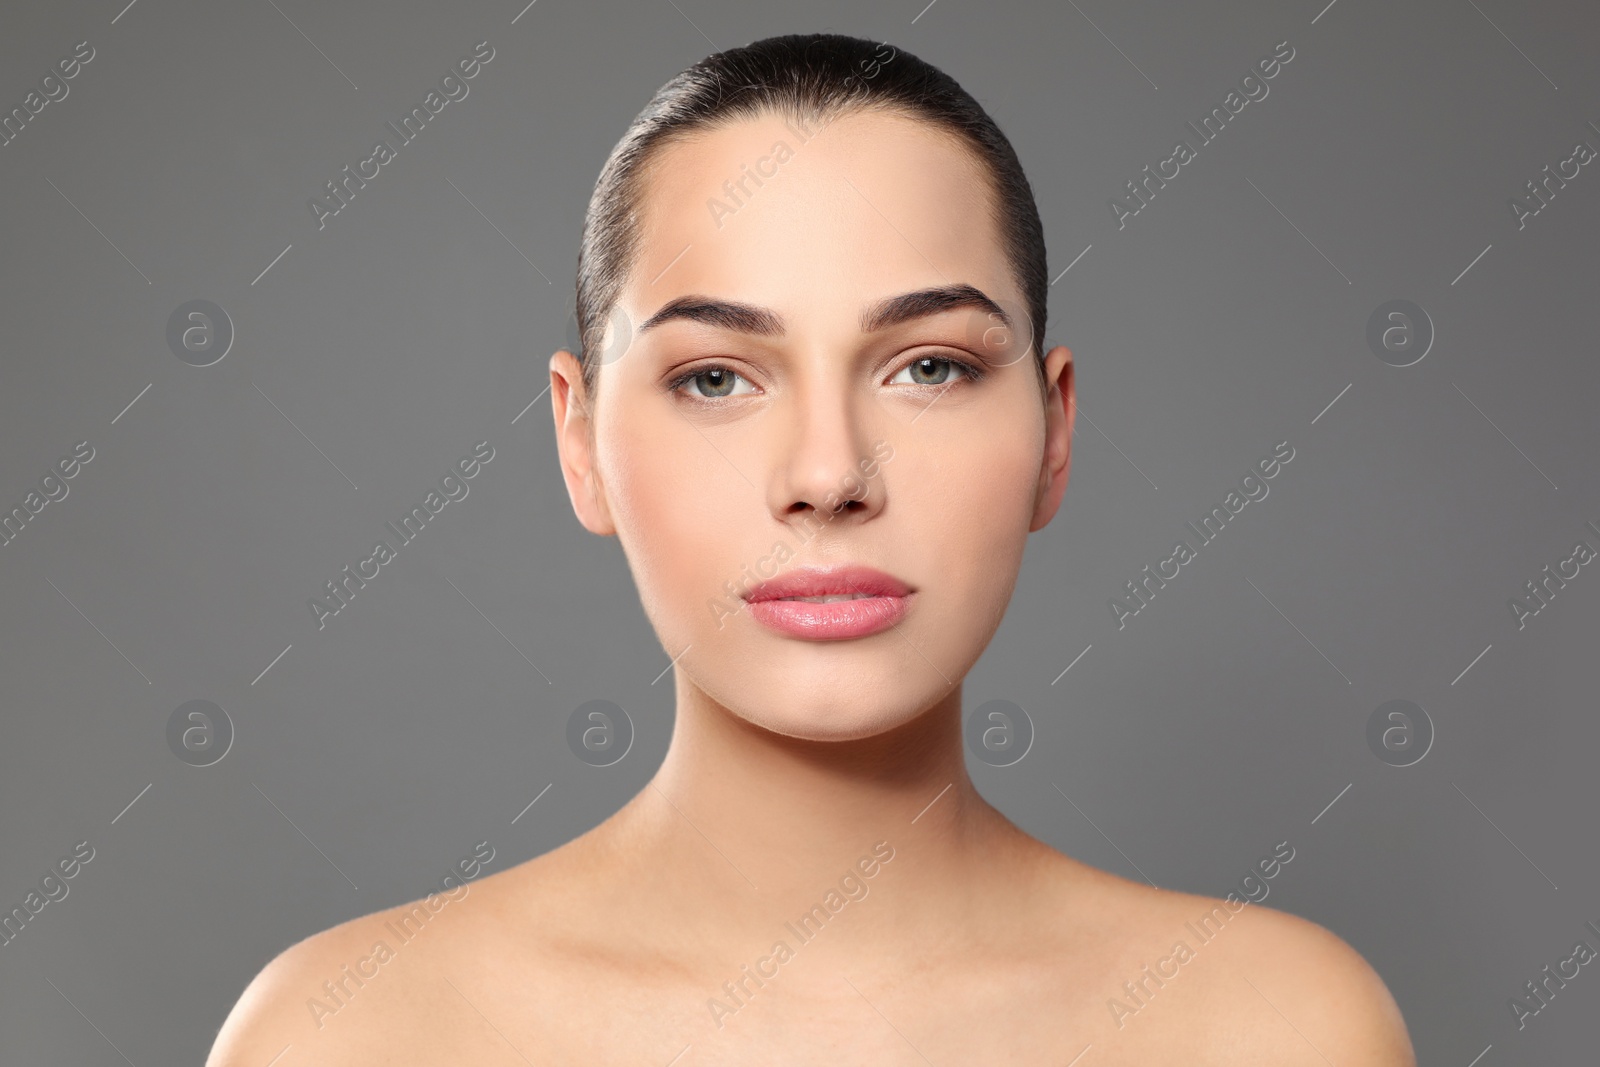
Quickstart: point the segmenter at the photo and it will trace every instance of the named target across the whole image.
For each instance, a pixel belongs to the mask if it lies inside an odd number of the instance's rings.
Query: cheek
[[[949,513],[949,534],[973,548],[987,545],[999,549],[1001,540],[1025,541],[1027,522],[1031,516],[1042,446],[1029,429],[1018,429],[1012,432],[975,435],[968,441],[952,441],[949,450],[941,449],[938,465],[940,469],[934,484]]]
[[[970,489],[973,513],[969,556],[977,572],[976,579],[983,587],[994,585],[995,591],[1008,599],[1020,566],[1033,507],[1037,461],[1032,451],[1019,450],[998,457],[981,471],[971,472]]]
[[[901,527],[912,541],[936,548],[938,581],[964,603],[987,606],[986,612],[974,612],[974,620],[996,621],[1009,599],[1025,547],[1041,459],[1042,427],[1036,433],[1024,428],[1008,434],[984,433],[943,438],[926,454],[918,456],[914,445],[899,450],[889,472],[898,479],[889,493],[892,502],[898,489],[907,512],[914,512],[917,518]]]
[[[638,433],[613,441],[600,457],[611,511],[645,611],[666,639],[668,631],[688,640],[679,630],[687,617],[695,622],[714,617],[707,599],[721,593],[724,580],[739,580],[737,555],[720,541],[739,529],[738,512],[749,509],[752,491],[732,467],[701,440],[683,441],[670,426],[640,427]]]

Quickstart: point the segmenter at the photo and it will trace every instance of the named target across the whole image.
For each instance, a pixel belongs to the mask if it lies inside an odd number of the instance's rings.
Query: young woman
[[[550,363],[556,440],[572,506],[589,532],[620,538],[647,614],[675,668],[676,720],[670,748],[654,781],[615,815],[575,842],[440,898],[354,920],[290,947],[252,982],[217,1037],[212,1067],[355,1063],[704,1064],[1136,1064],[1413,1065],[1404,1023],[1384,984],[1357,953],[1322,927],[1261,906],[1150,888],[1086,866],[1024,834],[978,795],[963,768],[961,682],[995,632],[1014,589],[1027,537],[1056,514],[1068,476],[1075,398],[1070,350],[1040,351],[1048,289],[1042,225],[1013,148],[982,108],[947,75],[905,52],[849,36],[777,37],[707,58],[665,84],[611,153],[590,203],[577,274],[582,353],[556,352]]]

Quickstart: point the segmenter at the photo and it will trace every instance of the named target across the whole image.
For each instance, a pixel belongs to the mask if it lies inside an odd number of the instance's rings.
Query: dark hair
[[[834,33],[770,37],[702,59],[666,82],[636,117],[604,163],[588,207],[578,259],[575,312],[586,393],[592,397],[601,360],[597,355],[610,317],[637,250],[640,180],[660,147],[695,133],[771,112],[807,121],[826,120],[856,110],[898,111],[954,134],[978,155],[992,179],[999,229],[1018,285],[1024,296],[1041,384],[1048,283],[1043,232],[1033,194],[1012,145],[981,105],[947,74],[907,52],[893,49],[885,59],[880,43]]]

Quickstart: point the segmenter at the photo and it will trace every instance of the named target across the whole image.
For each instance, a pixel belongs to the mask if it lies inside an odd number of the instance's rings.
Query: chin
[[[914,720],[928,709],[868,709],[851,704],[841,704],[834,707],[820,707],[813,705],[780,709],[765,705],[759,709],[730,709],[734,714],[751,725],[801,741],[861,741],[867,737],[877,737]]]
[[[814,705],[785,709],[762,708],[759,715],[743,714],[735,708],[734,713],[754,725],[774,733],[804,741],[825,742],[851,742],[885,734],[917,718],[927,710],[867,708],[847,705],[820,708]]]
[[[708,695],[731,714],[761,729],[800,740],[822,742],[849,742],[882,735],[912,722],[933,708],[950,690],[943,679],[931,675],[930,684],[908,683],[903,664],[893,657],[877,663],[845,666],[836,663],[803,665],[782,661],[790,657],[769,657],[758,674],[745,669],[722,685],[702,686]]]

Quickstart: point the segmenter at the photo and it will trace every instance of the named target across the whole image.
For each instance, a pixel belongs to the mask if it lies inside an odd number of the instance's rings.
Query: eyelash
[[[749,381],[731,368],[721,364],[707,364],[680,375],[667,384],[668,391],[692,402],[713,403],[722,398],[699,396],[682,393],[682,388],[700,376],[716,370],[722,370],[744,380]],[[910,361],[896,370],[891,377],[895,377],[916,364],[927,361],[946,363],[961,370],[962,376],[956,381],[965,381],[971,384],[983,380],[988,373],[969,362],[946,356],[923,356]],[[911,383],[913,388],[934,389],[948,389],[954,382],[936,384]]]

